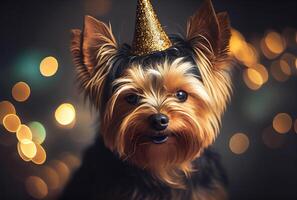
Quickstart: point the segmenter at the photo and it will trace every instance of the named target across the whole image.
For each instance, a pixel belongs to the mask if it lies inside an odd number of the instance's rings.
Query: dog
[[[232,93],[231,74],[232,67],[228,51],[229,40],[231,35],[229,19],[227,13],[215,13],[211,0],[205,0],[195,14],[189,18],[185,37],[177,35],[167,35],[160,24],[149,0],[138,0],[136,18],[134,38],[131,46],[127,44],[118,45],[110,26],[90,16],[86,16],[83,31],[76,29],[72,30],[71,51],[77,72],[77,77],[82,91],[99,113],[100,121],[99,134],[95,142],[85,153],[81,167],[76,171],[61,195],[60,199],[133,200],[223,200],[228,199],[227,186],[227,177],[221,165],[219,155],[213,151],[210,147],[218,134],[221,122],[221,118]]]

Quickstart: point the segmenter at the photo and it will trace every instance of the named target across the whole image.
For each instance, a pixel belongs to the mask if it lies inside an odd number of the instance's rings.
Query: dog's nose
[[[169,118],[165,115],[161,113],[157,113],[159,114],[154,114],[150,116],[150,121],[152,128],[158,131],[161,131],[166,129],[168,125],[169,121]]]

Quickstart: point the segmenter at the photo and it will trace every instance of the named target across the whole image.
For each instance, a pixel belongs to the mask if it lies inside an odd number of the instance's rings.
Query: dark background
[[[84,148],[92,142],[95,134],[96,120],[96,113],[89,114],[88,106],[84,104],[76,89],[74,78],[74,70],[69,52],[70,28],[82,28],[83,16],[89,14],[103,21],[112,23],[114,33],[118,41],[130,43],[133,35],[136,0],[94,0],[78,1],[74,0],[40,1],[13,1],[1,1],[0,33],[1,37],[0,54],[0,101],[7,100],[12,102],[25,123],[34,120],[42,121],[47,130],[47,137],[44,145],[47,152],[47,165],[51,160],[58,159],[63,152],[69,152],[80,158]],[[214,146],[220,154],[230,179],[230,194],[232,200],[274,199],[289,200],[297,200],[297,135],[292,128],[287,134],[277,136],[282,141],[280,147],[272,149],[266,146],[262,140],[262,131],[271,126],[273,118],[277,113],[286,112],[291,116],[294,122],[297,117],[297,85],[296,72],[285,82],[279,83],[270,76],[269,81],[258,90],[254,91],[249,89],[242,80],[241,70],[234,70],[234,92],[232,100],[224,117],[222,131]],[[231,17],[232,26],[241,32],[248,42],[256,37],[263,37],[268,30],[274,30],[280,32],[287,28],[293,28],[296,35],[297,1],[291,0],[274,1],[258,0],[212,0],[216,11],[227,11]],[[17,154],[15,137],[8,133],[0,124],[0,199],[31,199],[25,188],[24,182],[27,176],[39,174],[40,166],[22,161]],[[200,4],[201,0],[151,0],[162,24],[166,26],[167,33],[184,32],[187,18],[195,12]],[[54,118],[54,111],[62,102],[71,102],[76,108],[77,114],[76,125],[71,129],[58,126]],[[249,137],[250,143],[248,150],[244,154],[238,155],[229,150],[229,141],[232,135],[237,132],[243,132]],[[56,75],[50,78],[43,78],[38,71],[39,64],[43,57],[49,55],[55,56],[59,62],[59,69]],[[26,102],[22,103],[15,102],[11,96],[11,88],[17,81],[25,81],[31,86],[31,96]],[[50,191],[46,199],[56,199],[62,185],[58,190]],[[296,43],[286,50],[296,56],[297,50]],[[271,61],[264,59],[260,61],[268,68]]]

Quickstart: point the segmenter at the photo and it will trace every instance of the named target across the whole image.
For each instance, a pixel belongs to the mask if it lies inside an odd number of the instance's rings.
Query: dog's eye
[[[180,102],[185,102],[187,100],[188,96],[187,92],[183,91],[184,90],[179,90],[178,92],[177,90],[176,97]]]
[[[138,95],[134,94],[128,94],[125,98],[128,103],[133,105],[137,105],[139,103],[140,99],[140,97]]]

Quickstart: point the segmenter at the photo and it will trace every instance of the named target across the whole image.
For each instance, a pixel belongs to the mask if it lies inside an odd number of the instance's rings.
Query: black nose
[[[158,131],[161,131],[166,129],[168,125],[169,121],[169,118],[165,115],[161,113],[157,114],[154,114],[150,116],[150,121],[152,128]]]

